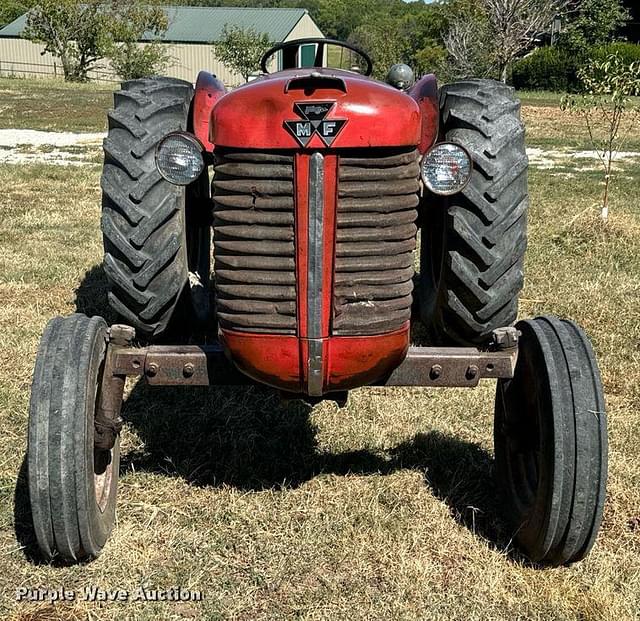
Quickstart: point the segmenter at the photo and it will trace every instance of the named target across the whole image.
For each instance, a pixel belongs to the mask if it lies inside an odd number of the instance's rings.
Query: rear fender
[[[202,70],[198,75],[192,105],[192,130],[194,134],[201,142],[204,146],[207,152],[213,152],[214,146],[210,139],[210,126],[212,109],[219,99],[226,94],[226,89],[223,83],[212,74]]]
[[[407,94],[417,102],[421,112],[422,120],[422,124],[420,142],[418,147],[421,154],[425,154],[433,145],[438,137],[439,125],[439,105],[437,80],[434,74],[429,74],[422,77],[409,91]]]

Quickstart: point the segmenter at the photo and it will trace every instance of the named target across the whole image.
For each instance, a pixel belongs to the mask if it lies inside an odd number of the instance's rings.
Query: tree
[[[171,60],[171,56],[165,50],[165,46],[158,41],[154,41],[143,45],[133,42],[126,42],[117,44],[107,53],[116,74],[123,80],[130,80],[162,74]]]
[[[121,10],[120,19],[115,20],[112,27],[112,37],[113,41],[104,54],[110,59],[112,67],[122,80],[136,79],[159,74],[163,72],[171,58],[164,45],[157,39],[151,42],[140,45],[139,42],[145,32],[154,34],[157,38],[168,28],[168,21],[164,12],[159,9],[152,9],[141,4],[133,3],[124,6]]]
[[[507,80],[509,66],[514,60],[532,47],[540,35],[548,32],[555,17],[564,10],[570,0],[478,0],[476,6],[461,12],[458,18],[451,20],[449,33],[445,38],[445,44],[451,57],[458,59],[465,56],[472,59],[474,54],[488,57],[503,82]],[[478,10],[483,14],[487,31],[478,28],[477,17]]]
[[[114,44],[128,33],[137,32],[141,33],[148,29],[160,30],[164,13],[158,7],[148,7],[125,0],[115,0],[107,4],[100,0],[41,0],[37,6],[29,13],[24,35],[27,39],[44,44],[45,50],[60,59],[66,81],[87,81],[89,71],[102,59],[114,50]]]
[[[482,8],[480,0],[456,0],[448,5],[449,11],[449,22],[448,29],[442,38],[448,55],[448,61],[443,69],[446,78],[453,79],[468,77],[483,77],[491,75],[495,70],[492,50],[490,26],[486,14]]]
[[[390,18],[359,25],[349,38],[350,42],[369,54],[374,65],[374,76],[378,78],[384,78],[390,67],[394,64],[405,61],[405,51],[407,47],[407,40],[401,37],[398,31],[398,21]],[[389,36],[393,32],[396,36]]]
[[[103,55],[106,44],[106,25],[99,0],[89,0],[83,4],[76,0],[44,0],[28,15],[24,37],[33,41],[43,43],[46,51],[60,58],[66,81],[86,81],[88,72]]]
[[[28,11],[35,4],[37,0],[0,0],[0,28],[1,28],[10,23]]]
[[[520,55],[531,48],[541,33],[549,32],[553,20],[568,5],[568,0],[481,0],[486,10],[492,36],[494,55],[501,81],[506,83],[509,66]]]
[[[613,179],[615,161],[640,116],[640,104],[632,97],[640,95],[640,62],[627,64],[617,55],[611,55],[604,60],[591,60],[579,73],[579,77],[583,83],[585,92],[577,96],[568,96],[563,99],[562,109],[582,116],[588,131],[591,143],[603,165],[604,183],[601,211],[602,220],[606,222],[608,218],[611,186]]]
[[[589,48],[593,46],[604,45],[615,39],[616,34],[629,19],[629,12],[623,5],[622,0],[581,0],[574,9],[568,13],[564,31],[560,36],[559,45],[571,53],[582,57],[586,56]]]
[[[448,28],[447,12],[444,5],[434,4],[414,3],[408,5],[413,10],[403,16],[400,30],[408,44],[406,52],[406,62],[413,67],[417,75],[421,75],[427,72],[439,71],[446,57],[446,52],[443,42],[443,37],[446,33]]]
[[[252,73],[259,69],[261,57],[272,45],[267,34],[261,34],[252,28],[244,28],[228,24],[224,26],[221,39],[213,44],[216,56],[223,63],[242,76],[247,83]]]

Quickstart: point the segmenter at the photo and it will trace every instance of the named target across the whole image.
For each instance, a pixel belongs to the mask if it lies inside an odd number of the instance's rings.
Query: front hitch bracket
[[[133,328],[125,325],[115,324],[109,330],[107,336],[107,347],[97,401],[96,411],[94,421],[94,446],[99,449],[106,450],[112,449],[123,425],[123,421],[121,417],[121,411],[126,379],[127,374],[118,373],[116,369],[117,352],[121,349],[130,349],[136,332]]]
[[[126,376],[143,376],[150,385],[180,386],[228,386],[254,384],[253,380],[237,370],[219,342],[205,345],[170,345],[139,347],[131,347],[131,341],[121,344],[113,340],[108,344],[110,349],[105,368],[113,377],[112,396],[108,388],[102,411],[109,420],[117,421],[112,412],[121,405],[120,382],[123,387]],[[508,332],[500,334],[491,348],[486,350],[469,347],[409,347],[405,360],[388,376],[374,385],[381,386],[468,387],[476,387],[481,379],[513,378],[518,353],[516,333]],[[116,395],[120,395],[120,401],[116,402]]]

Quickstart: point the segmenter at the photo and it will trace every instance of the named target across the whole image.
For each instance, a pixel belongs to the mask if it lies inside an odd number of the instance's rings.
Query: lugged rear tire
[[[109,301],[113,309],[140,333],[150,338],[158,336],[167,329],[177,310],[181,310],[180,317],[192,316],[203,322],[207,320],[210,259],[210,227],[211,209],[207,173],[185,189],[171,184],[162,178],[155,166],[155,151],[157,143],[170,132],[187,129],[193,90],[191,83],[171,78],[150,78],[125,82],[114,95],[114,109],[109,114],[109,131],[104,143],[105,160],[101,184],[103,192],[102,211],[102,227],[104,243],[104,269],[110,284]]]
[[[478,345],[489,341],[493,329],[514,323],[517,315],[518,297],[523,285],[523,266],[527,240],[528,183],[527,178],[528,162],[524,138],[524,127],[520,118],[520,104],[511,88],[492,80],[468,80],[443,86],[440,95],[441,119],[440,140],[461,144],[471,155],[474,165],[471,181],[461,193],[450,197],[427,196],[424,203],[421,240],[420,314],[433,342],[440,344]]]

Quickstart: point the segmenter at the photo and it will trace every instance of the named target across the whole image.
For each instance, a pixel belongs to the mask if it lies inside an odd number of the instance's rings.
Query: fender
[[[205,71],[201,71],[198,75],[195,88],[195,92],[192,103],[192,130],[194,134],[201,142],[204,146],[207,152],[212,153],[214,149],[214,145],[210,140],[210,126],[212,109],[219,99],[225,95],[227,91],[223,83],[214,75]]]
[[[429,74],[424,76],[406,93],[417,102],[420,108],[422,117],[422,125],[420,142],[418,147],[421,154],[424,154],[433,146],[437,139],[439,130],[439,104],[437,80],[435,74]]]

